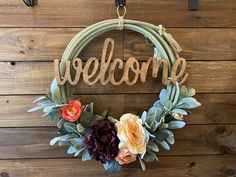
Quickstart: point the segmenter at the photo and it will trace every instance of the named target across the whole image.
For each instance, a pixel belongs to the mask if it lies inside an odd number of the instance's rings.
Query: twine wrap
[[[161,25],[157,26],[144,22],[124,19],[122,15],[118,20],[116,19],[107,20],[99,22],[88,27],[79,32],[70,42],[67,46],[63,54],[60,65],[60,75],[63,76],[65,72],[66,64],[67,60],[73,61],[77,57],[78,57],[80,53],[87,44],[92,40],[98,36],[106,32],[114,30],[121,30],[125,29],[137,32],[143,35],[150,40],[158,53],[161,59],[168,59],[170,64],[170,70],[175,60],[179,57],[179,53],[181,49],[178,44],[173,38],[170,34],[166,33],[165,29]],[[61,95],[64,100],[68,101],[69,93],[68,88],[68,84],[60,86]],[[171,98],[172,101],[176,90],[174,85],[172,84],[170,99]]]

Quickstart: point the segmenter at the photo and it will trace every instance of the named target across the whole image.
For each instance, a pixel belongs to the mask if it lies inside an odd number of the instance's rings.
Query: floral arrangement
[[[170,84],[160,92],[159,98],[147,112],[145,110],[140,116],[129,113],[123,114],[119,119],[111,117],[107,110],[100,114],[94,113],[93,108],[93,103],[83,105],[80,99],[72,98],[68,101],[63,100],[56,80],[54,79],[49,90],[47,91],[46,95],[35,100],[36,106],[28,111],[31,112],[42,109],[44,113],[43,117],[47,117],[49,121],[57,121],[58,132],[59,136],[52,139],[49,144],[53,145],[58,144],[59,146],[68,145],[69,147],[66,153],[81,157],[83,161],[94,159],[101,162],[106,170],[117,172],[121,170],[122,165],[131,163],[139,159],[139,161],[143,170],[145,170],[145,162],[148,162],[158,160],[157,154],[159,151],[159,146],[170,151],[170,145],[174,145],[174,135],[173,130],[185,127],[184,116],[190,113],[188,109],[199,107],[200,103],[192,97],[195,95],[195,89],[184,86],[179,86],[177,81],[175,85]],[[174,95],[173,95],[171,90],[173,86],[177,88]]]

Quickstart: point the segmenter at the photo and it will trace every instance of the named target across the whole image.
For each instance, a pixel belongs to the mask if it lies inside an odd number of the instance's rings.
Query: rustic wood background
[[[236,0],[199,0],[199,11],[188,11],[188,5],[187,0],[127,0],[127,18],[145,21],[155,24],[163,24],[180,44],[184,51],[181,55],[188,60],[188,85],[197,89],[198,93],[197,97],[203,106],[193,111],[193,115],[186,118],[187,125],[185,129],[176,131],[176,143],[169,152],[163,150],[159,155],[160,162],[148,164],[147,170],[143,173],[138,163],[127,166],[121,174],[111,174],[105,171],[99,163],[93,161],[83,162],[79,159],[68,156],[65,148],[49,147],[50,138],[56,135],[56,128],[41,117],[41,113],[26,113],[26,110],[33,106],[32,101],[39,95],[44,94],[53,77],[53,59],[60,58],[67,44],[74,35],[83,28],[101,20],[116,18],[116,14],[113,0],[38,0],[39,5],[31,8],[25,6],[21,0],[0,0],[0,177],[43,177],[106,176],[129,176],[156,177],[160,176],[171,177],[236,177],[236,56]],[[85,103],[94,99],[97,112],[110,106],[112,115],[119,116],[124,112],[140,113],[143,109],[147,109],[158,96],[158,90],[153,80],[149,80],[146,84],[129,87],[125,86],[117,87],[111,85],[91,87],[81,84],[79,90]],[[116,43],[115,50],[115,55],[126,59],[130,56],[134,56],[142,60],[152,55],[151,47],[146,44],[144,37],[129,31],[121,32],[117,31],[103,35],[97,39],[83,51],[82,58],[86,59],[90,56],[100,56],[103,42],[106,37],[113,37]]]

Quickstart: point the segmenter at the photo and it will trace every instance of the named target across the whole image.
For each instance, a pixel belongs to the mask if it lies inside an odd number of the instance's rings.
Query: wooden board
[[[184,128],[185,129],[175,130],[175,138],[176,142],[174,146],[171,147],[171,151],[167,151],[160,147],[160,151],[159,155],[200,155],[219,154],[223,154],[227,153],[234,154],[236,153],[236,125],[203,125],[205,126],[197,125],[189,125]],[[0,159],[23,158],[56,158],[67,157],[71,156],[66,154],[67,147],[50,146],[49,143],[51,138],[57,136],[57,129],[53,127],[44,127],[40,128],[0,128],[0,142],[5,142],[0,148]]]
[[[0,61],[52,61],[55,59],[60,59],[67,45],[73,37],[75,35],[80,32],[82,28],[71,28],[67,29],[61,28],[0,28]],[[102,35],[95,39],[85,48],[80,56],[82,59],[87,60],[88,57],[95,56],[101,56],[104,40],[108,37],[112,37],[115,41],[115,48],[114,57],[119,57],[123,56],[123,32],[119,31],[115,31],[113,32],[109,32]]]
[[[235,177],[236,165],[235,166],[236,156],[234,155],[219,155],[215,156],[182,156],[160,157],[160,162],[149,163],[145,172],[142,172],[138,163],[130,166],[125,166],[122,172],[114,174],[104,171],[102,165],[94,161],[84,162],[78,159],[42,159],[34,160],[36,159],[24,160],[0,160],[0,170],[2,177],[5,175],[17,177],[31,177],[38,176],[36,177],[55,176],[59,177],[78,176],[94,176],[103,177],[101,176],[114,177],[126,176],[137,177],[158,177],[167,176],[184,177],[184,176],[188,177],[192,176],[197,177],[223,177],[230,176]]]
[[[49,86],[54,74],[53,73],[53,64],[49,62],[29,62],[25,63],[17,62],[13,65],[9,62],[1,62],[0,65],[0,83],[2,83],[0,86],[0,94],[44,94],[46,90]],[[220,62],[188,62],[187,71],[190,74],[186,83],[190,86],[195,88],[200,93],[223,93],[221,92],[230,93],[236,91],[236,83],[233,81],[236,76],[236,62],[230,61],[224,61]],[[123,84],[119,86],[114,86],[110,84],[103,86],[99,83],[92,86],[87,85],[82,82],[76,90],[79,94],[88,93],[157,93],[163,86],[157,81],[148,76],[146,83],[138,82],[133,88]]]
[[[202,104],[202,106],[198,108],[193,110],[191,115],[190,115],[185,119],[188,125],[193,124],[236,124],[235,116],[236,112],[235,108],[236,106],[236,94],[198,94],[197,98]],[[26,111],[33,106],[32,102],[38,95],[22,95],[17,96],[0,96],[0,106],[3,111],[0,116],[0,127],[30,127],[51,126],[56,124],[48,123],[47,118],[41,118],[42,112],[40,111],[32,113],[27,113]],[[100,113],[105,109],[110,108],[110,115],[118,118],[124,113],[131,112],[136,114],[141,115],[142,111],[147,110],[154,102],[158,98],[158,94],[119,94],[115,95],[82,95],[80,96],[83,103],[87,103],[94,102],[95,108],[95,112]],[[120,105],[118,110],[117,105]]]
[[[236,2],[231,0],[199,0],[199,11],[188,11],[188,0],[149,0],[145,1],[137,0],[127,0],[127,18],[146,21],[157,25],[162,23],[183,48],[182,56],[188,60],[188,70],[189,76],[187,84],[195,88],[198,92],[197,99],[202,103],[202,107],[192,111],[192,115],[185,118],[187,124],[186,128],[175,131],[176,143],[169,152],[162,149],[159,158],[160,162],[148,163],[146,172],[142,172],[138,162],[125,166],[124,171],[118,174],[112,174],[104,171],[102,165],[94,161],[83,162],[79,159],[66,155],[66,148],[53,147],[49,146],[50,139],[58,133],[54,123],[49,124],[40,112],[32,113],[27,113],[26,110],[33,106],[32,101],[37,97],[45,92],[53,77],[53,59],[61,57],[66,46],[75,34],[84,28],[98,21],[117,17],[113,0],[72,0],[68,1],[62,0],[38,0],[38,5],[32,8],[26,7],[22,1],[16,0],[1,0],[0,5],[0,124],[0,177],[56,177],[80,176],[84,177],[97,176],[170,177],[236,177],[236,118],[236,81]],[[95,101],[95,111],[100,112],[107,107],[111,107],[111,115],[118,117],[125,112],[131,112],[139,114],[150,106],[158,96],[160,85],[148,76],[149,80],[144,84],[138,83],[132,87],[124,86],[102,86],[98,84],[92,88],[83,84],[75,91],[81,94],[82,102]],[[110,37],[115,38],[115,50],[114,57],[126,58],[133,56],[142,61],[153,55],[153,50],[141,35],[128,31],[115,31],[96,38],[93,42],[82,51],[81,58],[86,61],[91,55],[100,58],[102,50],[104,39]]]
[[[94,0],[70,0],[70,3],[63,0],[57,0],[57,2],[50,0],[42,0],[33,8],[26,7],[22,1],[16,0],[9,1],[0,1],[0,26],[3,27],[82,27],[90,25],[101,20],[112,18],[116,18],[116,10],[114,6],[114,1],[108,0],[92,1]],[[127,18],[150,22],[156,24],[162,24],[169,27],[236,27],[236,18],[234,10],[236,6],[234,1],[230,0],[202,0],[200,3],[199,11],[188,11],[188,4],[186,0],[168,0],[170,1],[162,0],[157,1],[155,0],[144,1],[138,0],[129,0],[127,3]]]
[[[82,29],[78,28],[0,28],[0,61],[52,61],[56,58],[61,58],[66,46],[76,33],[77,33]],[[179,43],[183,50],[181,54],[186,60],[197,60],[201,61],[212,60],[236,60],[236,48],[235,44],[236,36],[236,29],[234,28],[225,29],[219,28],[212,28],[208,29],[202,28],[168,28],[167,31],[170,32]],[[153,48],[146,44],[145,38],[141,35],[128,31],[124,33],[125,42],[124,40],[124,50],[125,60],[127,57],[134,56],[141,61],[153,55]],[[115,41],[115,51],[114,56],[119,57],[123,56],[123,32],[117,31],[115,32],[111,32],[101,36],[95,40],[85,49],[81,55],[81,58],[86,60],[90,56],[101,56],[102,47],[105,37],[113,37]],[[228,41],[223,44],[222,41]]]
[[[199,60],[203,61],[210,60],[216,60],[220,61],[225,60],[236,60],[236,47],[235,43],[236,39],[236,29],[232,28],[225,29],[219,28],[212,28],[208,29],[204,28],[167,28],[167,32],[169,32],[179,44],[183,51],[180,55],[187,60]],[[137,33],[129,31],[129,32],[124,33],[124,54],[125,58],[132,56],[137,57],[141,59],[145,59],[153,55],[153,48],[150,42],[146,41],[145,37]]]

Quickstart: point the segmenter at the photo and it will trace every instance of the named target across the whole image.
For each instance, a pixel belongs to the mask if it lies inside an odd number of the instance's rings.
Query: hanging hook
[[[23,0],[23,2],[24,2],[26,6],[31,7],[32,7],[37,4],[37,0]]]
[[[126,6],[126,0],[115,0],[115,6],[117,6],[121,7]]]

